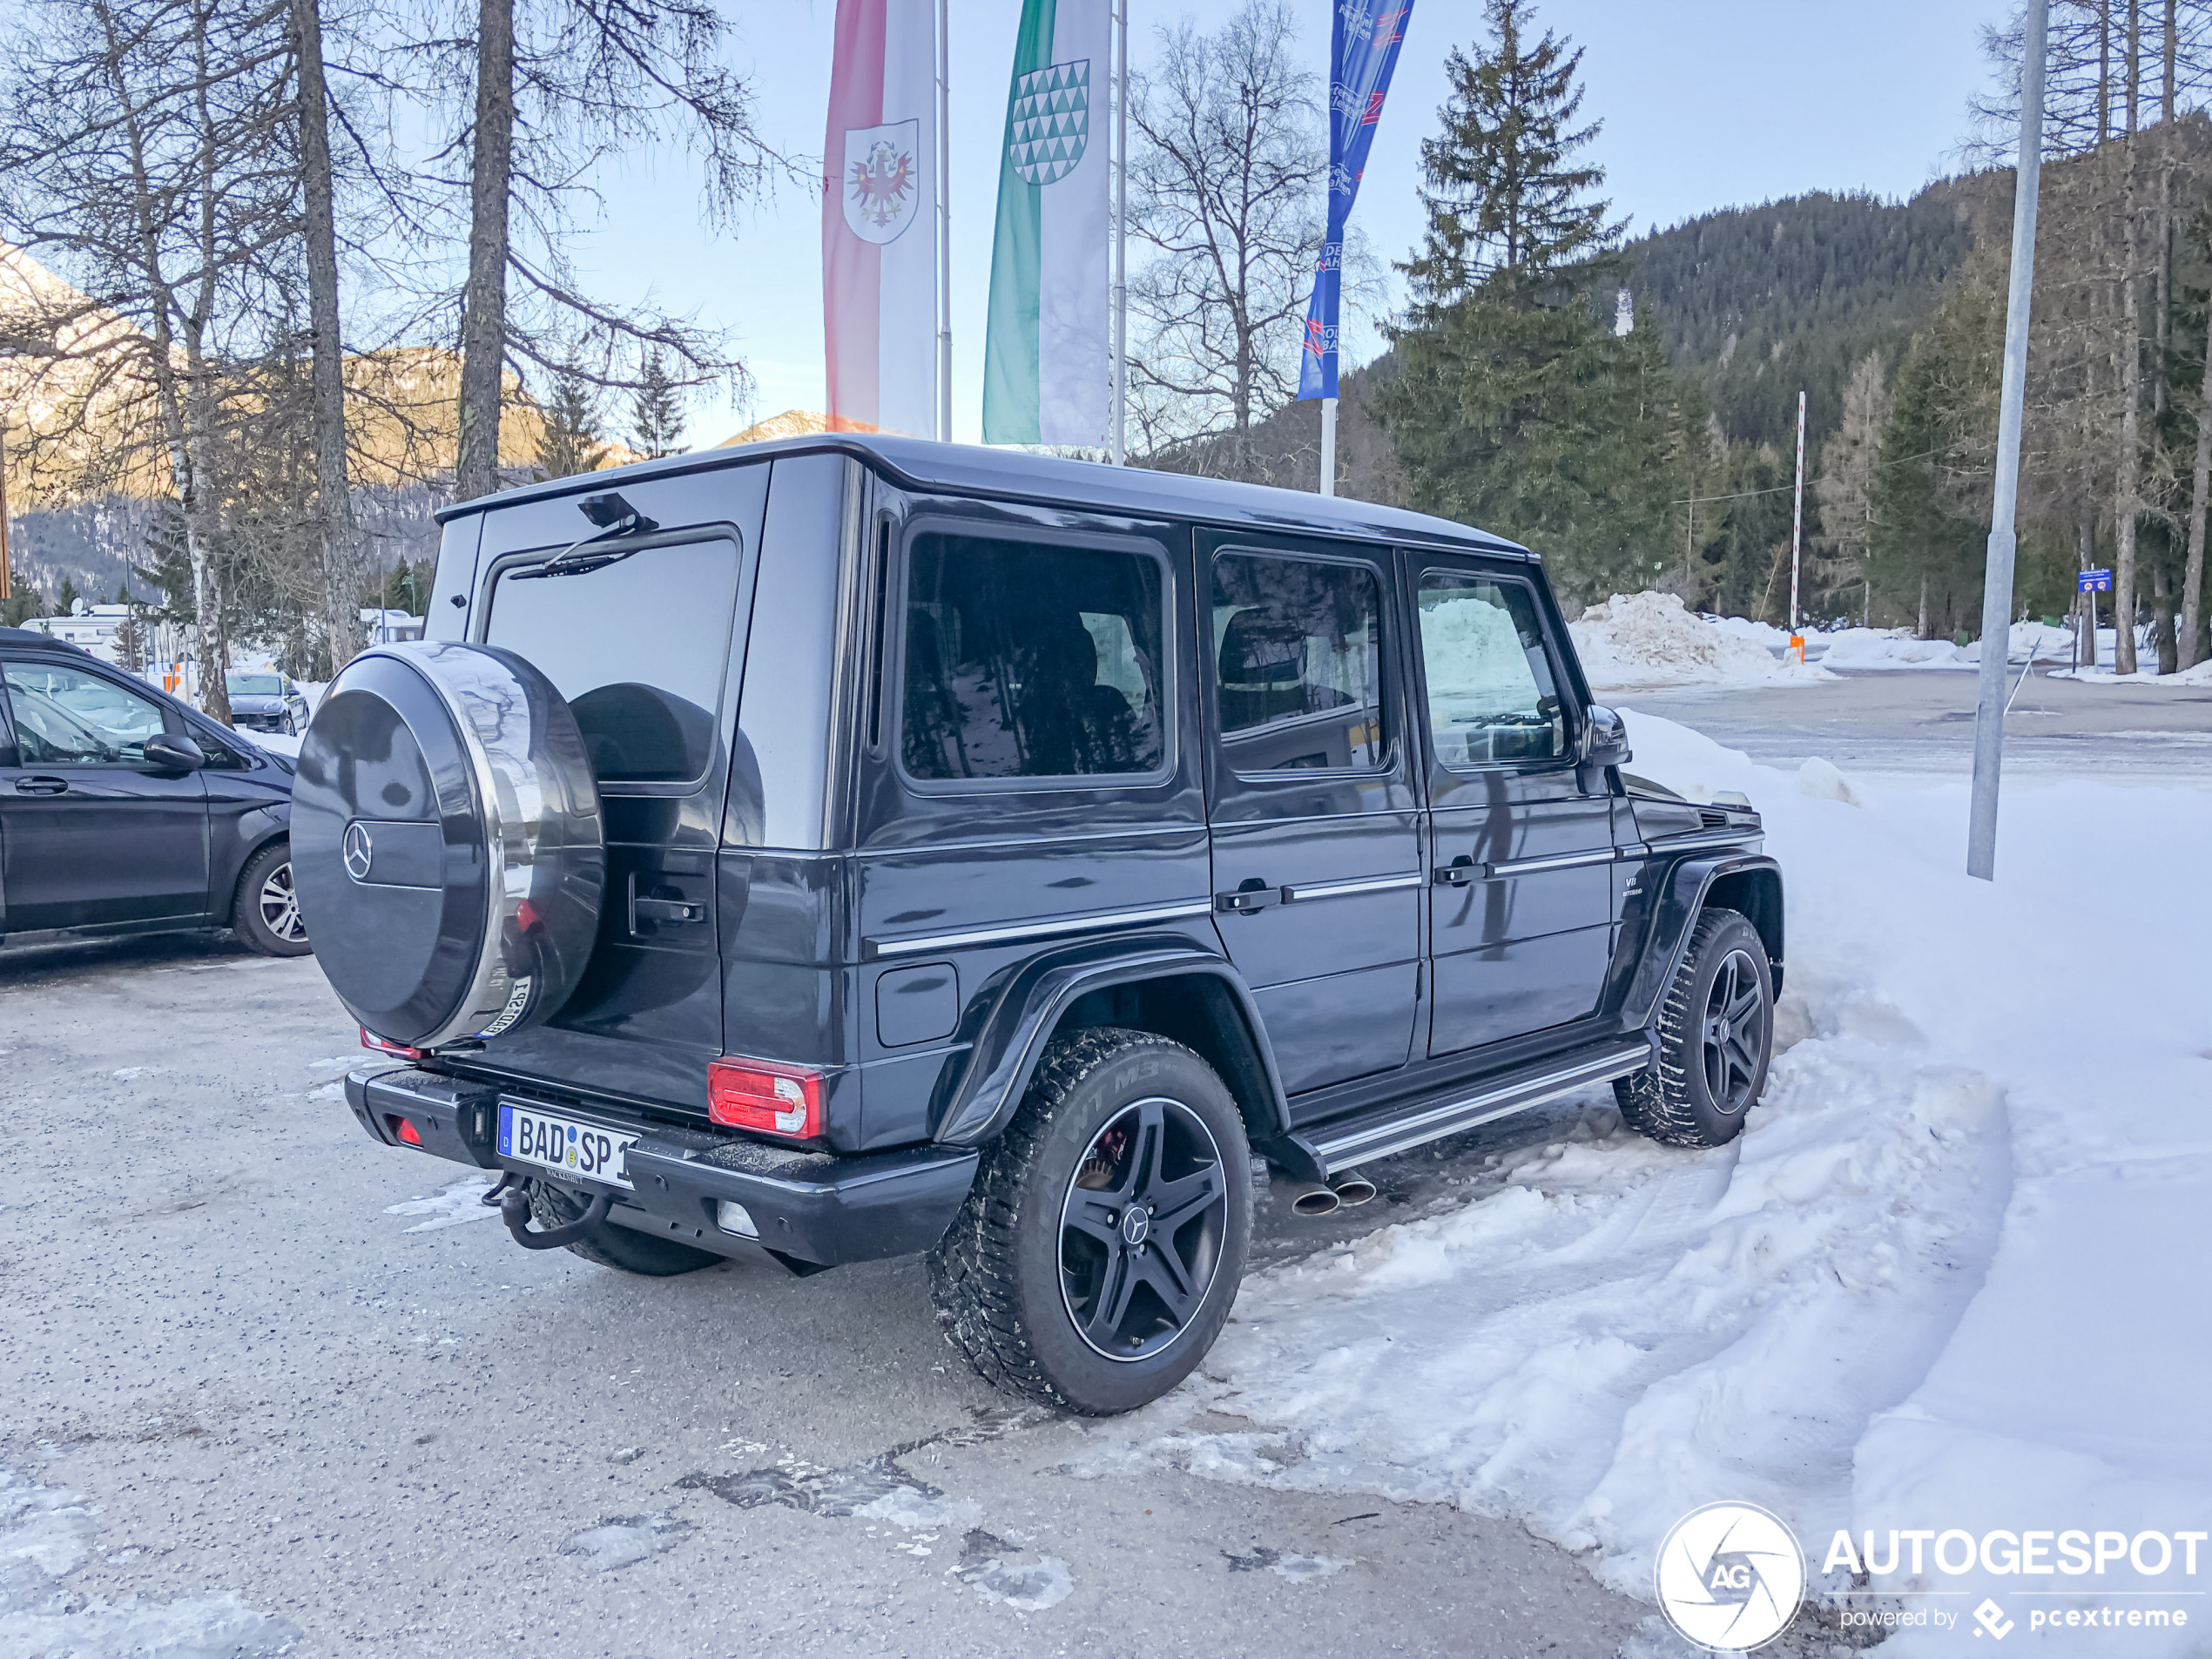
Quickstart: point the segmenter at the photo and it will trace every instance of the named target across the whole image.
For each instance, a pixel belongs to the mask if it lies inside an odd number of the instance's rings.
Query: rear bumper
[[[610,1191],[617,1199],[609,1219],[636,1231],[736,1257],[762,1247],[801,1263],[828,1266],[915,1253],[934,1245],[968,1194],[981,1154],[974,1149],[927,1146],[856,1157],[810,1153],[581,1109],[402,1066],[351,1073],[345,1086],[348,1103],[367,1132],[382,1143],[399,1146],[398,1123],[411,1123],[425,1151],[455,1162],[551,1178],[583,1191]],[[496,1156],[497,1108],[502,1097],[643,1137],[629,1150],[625,1166],[633,1190],[551,1176],[540,1167]],[[758,1237],[725,1231],[718,1220],[725,1203],[742,1206]]]

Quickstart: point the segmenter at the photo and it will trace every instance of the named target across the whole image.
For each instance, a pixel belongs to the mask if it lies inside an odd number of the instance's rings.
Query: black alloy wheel
[[[1707,1091],[1716,1108],[1725,1116],[1740,1116],[1752,1103],[1764,1071],[1768,1046],[1769,1015],[1763,977],[1745,949],[1730,950],[1712,977],[1707,995],[1702,1029],[1702,1054]]]
[[[1080,1160],[1062,1206],[1060,1264],[1062,1300],[1082,1338],[1095,1352],[1120,1363],[1141,1359],[1163,1350],[1190,1327],[1212,1285],[1228,1224],[1228,1181],[1219,1147],[1202,1119],[1179,1101],[1154,1096],[1131,1105],[1097,1132]]]
[[[1239,1287],[1251,1234],[1254,1201],[1245,1125],[1236,1100],[1211,1066],[1191,1049],[1154,1031],[1091,1027],[1062,1035],[1049,1047],[1016,1112],[983,1153],[968,1197],[927,1259],[931,1293],[948,1339],[984,1379],[1003,1390],[1059,1409],[1103,1415],[1132,1410],[1170,1391],[1198,1365],[1225,1323]]]
[[[1673,1145],[1717,1147],[1742,1132],[1750,1107],[1761,1097],[1773,1052],[1772,974],[1764,942],[1750,920],[1736,910],[1716,907],[1703,912],[1656,1018],[1657,1064],[1615,1083],[1615,1097],[1627,1123],[1653,1139]]]

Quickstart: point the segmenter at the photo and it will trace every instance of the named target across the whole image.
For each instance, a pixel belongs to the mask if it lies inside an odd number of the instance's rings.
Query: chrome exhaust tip
[[[1332,1181],[1331,1187],[1342,1207],[1356,1207],[1373,1200],[1377,1195],[1377,1189],[1372,1182],[1356,1174],[1348,1174]]]
[[[1291,1208],[1294,1213],[1301,1217],[1312,1219],[1326,1217],[1339,1209],[1343,1202],[1337,1190],[1329,1186],[1316,1185],[1301,1189],[1291,1199]]]

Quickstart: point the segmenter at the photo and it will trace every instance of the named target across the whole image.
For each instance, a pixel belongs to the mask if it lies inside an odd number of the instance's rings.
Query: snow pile
[[[1824,666],[1855,670],[1939,669],[1979,670],[1981,652],[1979,641],[1959,645],[1948,639],[1919,639],[1906,629],[1844,628],[1808,636],[1808,655]],[[2013,624],[2007,639],[2007,661],[2015,664],[2062,664],[2072,662],[2073,636],[2068,630],[2033,621]]]
[[[1588,609],[1569,630],[1590,685],[1607,688],[1700,681],[1734,683],[1804,683],[1831,678],[1822,668],[1780,660],[1763,644],[1737,631],[1711,624],[1686,611],[1679,597],[1653,590],[1617,596]]]
[[[1817,1594],[1849,1589],[1849,1574],[1823,1568],[1834,1533],[1921,1529],[2185,1534],[2209,1526],[2212,1435],[2197,1397],[2212,1358],[2198,1264],[2203,1194],[2212,1177],[2212,1029],[2198,969],[2212,908],[2202,886],[2173,882],[2212,827],[2212,791],[2061,780],[2008,788],[1994,886],[1961,873],[1966,789],[1761,767],[1683,727],[1630,713],[1635,770],[1698,796],[1737,788],[1760,807],[1791,886],[1787,988],[1777,1022],[1788,1046],[1740,1140],[1714,1152],[1664,1150],[1625,1133],[1599,1093],[1572,1134],[1507,1162],[1501,1189],[1251,1279],[1202,1377],[1126,1423],[1096,1432],[1076,1473],[1171,1465],[1217,1478],[1435,1500],[1507,1515],[1588,1556],[1601,1581],[1649,1599],[1653,1552],[1674,1520],[1710,1500],[1750,1500],[1783,1514],[1805,1545]],[[1989,1595],[2021,1626],[2058,1591],[2198,1610],[2202,1599],[2158,1601],[2212,1580],[2212,1547],[2187,1579],[2179,1543],[2162,1575],[2123,1558],[2091,1577],[1911,1574],[1910,1557],[1872,1585],[1966,1592],[1939,1605],[1966,1611]],[[2128,916],[2128,954],[2073,968],[2070,913]],[[2130,1629],[2131,1653],[2201,1652],[2202,1629]],[[1890,1640],[1899,1654],[1957,1649],[1957,1632],[1903,1631]],[[1190,1425],[1202,1410],[1249,1419],[1251,1430],[1208,1434]],[[2058,1652],[2103,1651],[2080,1630],[2040,1635]],[[2108,856],[2080,856],[2090,824]]]
[[[1774,624],[1740,617],[1708,615],[1700,617],[1707,625],[1757,644],[1777,656],[1788,647],[1791,637],[1786,630]]]

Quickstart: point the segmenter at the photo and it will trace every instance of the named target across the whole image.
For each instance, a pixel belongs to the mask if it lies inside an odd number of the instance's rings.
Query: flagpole
[[[952,442],[952,358],[949,206],[950,186],[949,149],[949,0],[938,0],[937,136],[938,139],[938,207],[937,217],[939,270],[938,395],[938,439],[942,442]]]
[[[1126,210],[1129,84],[1128,68],[1128,0],[1116,0],[1115,13],[1116,74],[1116,92],[1113,314],[1114,347],[1114,406],[1111,454],[1113,465],[1124,465],[1126,455],[1127,362],[1126,358]]]
[[[1335,496],[1335,459],[1337,434],[1338,397],[1331,396],[1321,399],[1321,443],[1319,494],[1325,496]]]

